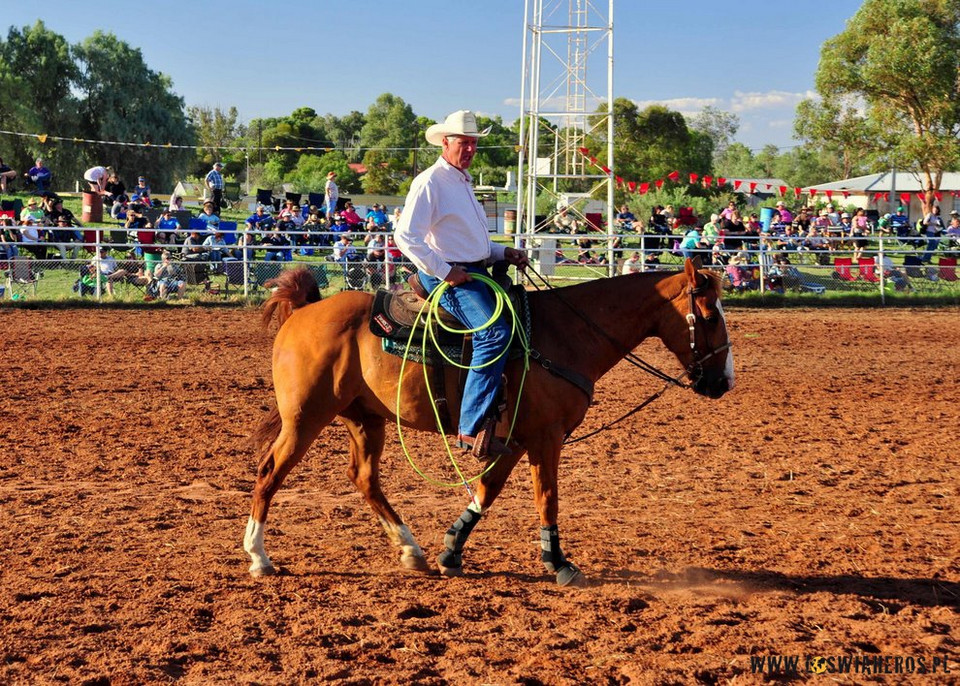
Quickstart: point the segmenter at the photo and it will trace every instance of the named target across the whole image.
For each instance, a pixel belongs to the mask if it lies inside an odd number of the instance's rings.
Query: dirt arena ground
[[[567,449],[561,471],[561,533],[566,552],[593,580],[586,590],[560,590],[539,562],[538,529],[527,468],[521,466],[467,545],[465,578],[415,578],[399,573],[398,555],[345,475],[347,443],[341,426],[329,429],[285,484],[267,523],[267,549],[284,574],[263,580],[250,579],[241,545],[255,465],[245,440],[270,400],[269,336],[259,330],[255,310],[31,311],[0,309],[4,355],[0,377],[0,684],[264,683],[582,684],[750,683],[824,678],[834,684],[915,680],[894,671],[938,667],[930,683],[960,683],[960,514],[958,510],[960,435],[960,316],[956,310],[729,311],[739,387],[717,402],[674,390],[620,427]],[[429,487],[413,473],[391,438],[385,456],[385,489],[432,558],[468,499],[464,491]],[[602,380],[584,431],[617,416],[660,386],[653,379],[623,364]],[[869,673],[809,672],[817,657],[868,659]],[[798,671],[756,672],[760,659],[799,657]],[[434,436],[413,442],[427,467],[441,469]],[[637,352],[670,370],[677,366],[657,342],[647,342]]]

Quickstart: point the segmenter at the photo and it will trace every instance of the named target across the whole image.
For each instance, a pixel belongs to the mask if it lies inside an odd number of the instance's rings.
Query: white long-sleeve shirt
[[[505,247],[492,241],[487,228],[487,220],[482,206],[477,200],[472,187],[472,178],[468,172],[458,169],[440,157],[435,164],[417,176],[412,183],[395,234],[396,243],[407,257],[420,269],[440,279],[445,279],[451,269],[450,262],[477,262],[491,258],[499,260],[504,258]]]

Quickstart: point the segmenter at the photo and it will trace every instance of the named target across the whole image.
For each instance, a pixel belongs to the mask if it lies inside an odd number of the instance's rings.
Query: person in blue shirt
[[[268,213],[263,205],[257,205],[255,212],[251,216],[247,218],[245,223],[247,231],[264,231],[270,229],[275,223],[272,215]]]
[[[897,208],[896,213],[891,215],[890,220],[890,225],[895,235],[902,238],[908,236],[910,229],[910,225],[909,218],[904,211],[904,207],[901,206]]]
[[[212,201],[214,205],[214,214],[218,213],[222,205],[224,184],[224,180],[221,172],[223,167],[222,162],[216,162],[206,176],[204,180],[206,187],[212,192]]]
[[[167,207],[161,214],[155,225],[158,235],[158,242],[165,242],[169,243],[180,229],[179,221],[173,216],[171,210]]]
[[[616,222],[621,233],[622,232],[628,232],[633,230],[633,224],[636,220],[635,215],[631,212],[626,204],[621,206],[619,213],[616,215]]]
[[[198,219],[204,222],[208,230],[212,229],[211,224],[219,224],[220,219],[215,212],[215,202],[208,200],[203,203],[203,211],[198,215]]]
[[[43,192],[49,187],[52,176],[51,172],[44,164],[42,158],[37,158],[34,167],[30,168],[24,175],[27,179],[27,184],[35,184],[37,192]]]
[[[375,203],[367,213],[365,217],[368,223],[373,220],[377,227],[382,227],[388,223],[388,219],[386,214],[380,205]]]

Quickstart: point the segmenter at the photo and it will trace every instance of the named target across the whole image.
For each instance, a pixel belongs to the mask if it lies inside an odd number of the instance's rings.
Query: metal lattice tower
[[[537,201],[554,207],[565,193],[580,193],[605,198],[606,226],[613,226],[614,213],[613,106],[613,0],[525,0],[523,51],[523,84],[521,94],[521,118],[517,216],[519,233],[530,234],[543,229],[549,218],[537,220]],[[605,139],[608,173],[594,166],[580,151],[589,136]],[[570,211],[584,219],[583,202],[570,205]]]

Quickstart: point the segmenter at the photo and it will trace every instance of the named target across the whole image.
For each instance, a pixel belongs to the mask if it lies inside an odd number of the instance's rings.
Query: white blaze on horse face
[[[273,564],[265,552],[264,543],[264,523],[255,521],[252,516],[249,518],[244,538],[244,549],[250,555],[252,562],[250,569],[251,573],[261,570],[273,568]]]
[[[728,390],[733,390],[735,385],[735,376],[733,358],[732,348],[728,348],[726,351],[726,362],[724,374],[728,384]],[[729,343],[729,332],[721,302],[718,299],[717,304],[717,308],[723,322],[724,328],[727,333],[727,338]]]

